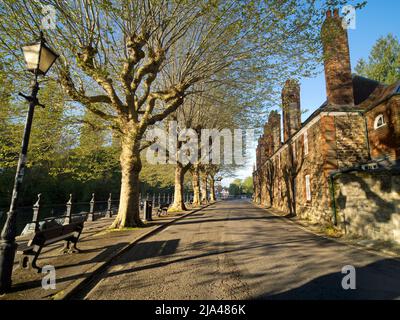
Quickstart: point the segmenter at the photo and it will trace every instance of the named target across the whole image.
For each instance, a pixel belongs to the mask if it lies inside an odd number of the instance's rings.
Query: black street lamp
[[[10,207],[5,224],[1,233],[0,244],[0,293],[5,293],[11,288],[12,280],[12,272],[17,245],[15,241],[16,233],[17,204],[19,193],[23,178],[26,164],[28,147],[35,106],[42,106],[39,102],[37,96],[39,89],[38,75],[44,76],[59,56],[52,49],[47,46],[41,31],[39,41],[22,47],[27,69],[34,74],[34,80],[31,95],[27,96],[21,93],[18,94],[22,96],[29,102],[29,107],[23,136],[21,152],[19,157]]]

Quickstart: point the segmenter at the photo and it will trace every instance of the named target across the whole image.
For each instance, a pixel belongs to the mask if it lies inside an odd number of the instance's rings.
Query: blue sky
[[[400,8],[400,0],[368,0],[367,5],[356,13],[356,30],[348,30],[349,36],[349,40],[352,69],[356,66],[358,60],[362,58],[367,59],[370,52],[377,39],[390,33],[392,33],[400,39],[400,20],[399,16]],[[303,121],[317,108],[326,100],[325,82],[322,65],[320,73],[316,78],[301,79],[301,108],[309,110],[301,116]],[[252,171],[252,167],[255,160],[255,149],[250,150],[252,161],[243,169],[237,172],[237,178],[244,178],[251,175]],[[234,179],[226,178],[222,184],[226,186]]]

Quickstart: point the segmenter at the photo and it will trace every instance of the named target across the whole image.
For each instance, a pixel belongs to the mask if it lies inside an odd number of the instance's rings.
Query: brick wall
[[[325,143],[324,130],[326,121],[319,120],[314,123],[298,134],[267,161],[262,165],[260,173],[261,185],[260,189],[261,193],[262,205],[282,211],[288,214],[294,212],[301,217],[322,223],[330,223],[332,214],[330,209],[327,173],[325,166],[325,149],[322,147]],[[306,188],[306,178],[307,174],[310,178],[310,185],[311,199],[307,201]],[[308,154],[305,154],[304,141],[307,134],[308,148]],[[270,190],[273,190],[272,203],[270,197]]]
[[[376,159],[388,157],[392,160],[400,160],[400,96],[394,96],[388,101],[379,105],[366,113],[366,115],[368,122],[368,130],[371,154],[372,159]],[[385,125],[377,129],[374,128],[375,119],[380,115],[384,115]]]
[[[284,145],[270,159],[266,159],[259,167],[260,188],[259,188],[261,204],[284,212],[288,214],[293,213],[303,218],[323,224],[331,224],[332,218],[331,197],[328,179],[331,172],[338,169],[350,167],[368,160],[368,152],[364,118],[356,113],[340,113],[332,114],[326,113],[303,129]],[[306,176],[309,176],[311,199],[307,199]],[[306,133],[308,145],[308,153],[306,154],[304,145]],[[271,189],[273,194],[271,203],[270,195]]]
[[[335,116],[336,145],[337,155],[337,165],[339,169],[344,168],[351,167],[357,164],[365,162],[369,160],[367,139],[365,121],[363,116],[353,113],[349,113],[345,115]]]
[[[297,156],[299,167],[299,171],[296,178],[296,201],[297,215],[315,222],[319,222],[325,224],[330,223],[331,219],[329,197],[327,180],[326,161],[326,153],[328,152],[325,133],[326,133],[327,124],[326,117],[320,117],[322,118],[307,130],[308,147],[309,151],[307,156],[304,151],[304,134],[298,138]],[[308,174],[310,181],[311,200],[307,200],[306,187],[306,177]]]

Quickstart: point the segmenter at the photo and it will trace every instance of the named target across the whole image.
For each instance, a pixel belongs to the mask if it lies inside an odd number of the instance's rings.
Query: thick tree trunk
[[[199,168],[197,164],[195,164],[193,169],[192,176],[192,183],[194,195],[193,198],[193,207],[201,206],[199,205],[201,204],[200,197],[200,187],[199,172]]]
[[[127,135],[122,138],[122,149],[120,158],[120,162],[122,174],[121,185],[120,200],[118,214],[111,227],[120,229],[130,227],[136,227],[144,225],[140,218],[139,201],[139,196],[140,192],[139,187],[139,176],[142,166],[140,156],[139,141],[140,140],[131,135]]]
[[[211,176],[210,179],[210,200],[211,202],[215,202],[216,201],[215,188],[215,182],[214,177]]]
[[[184,201],[184,178],[186,171],[187,173],[187,168],[184,168],[181,163],[178,162],[175,169],[175,181],[174,200],[173,204],[171,207],[168,211],[183,211],[187,210]]]
[[[206,173],[202,173],[201,176],[201,203],[204,204],[208,203],[207,194],[207,175]]]

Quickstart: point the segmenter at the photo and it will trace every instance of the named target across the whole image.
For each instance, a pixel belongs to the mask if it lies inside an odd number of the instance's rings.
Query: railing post
[[[87,217],[87,221],[94,221],[94,213],[95,197],[95,193],[92,193],[92,197],[90,201],[90,207],[89,212]]]
[[[112,216],[112,208],[111,210],[112,202],[112,193],[110,193],[109,196],[107,204],[107,208],[106,215],[107,218],[111,218]]]
[[[33,214],[32,225],[31,225],[34,229],[35,232],[38,232],[39,230],[39,214],[40,204],[41,194],[38,194],[37,197],[38,197],[37,201],[33,206]]]
[[[69,197],[69,199],[66,205],[66,216],[64,222],[64,224],[70,224],[72,219],[72,194],[70,194]]]
[[[156,199],[155,194],[153,191],[152,200],[152,206],[155,207]]]
[[[152,210],[153,206],[152,201],[148,200],[147,199],[144,203],[143,218],[144,221],[152,221]]]

